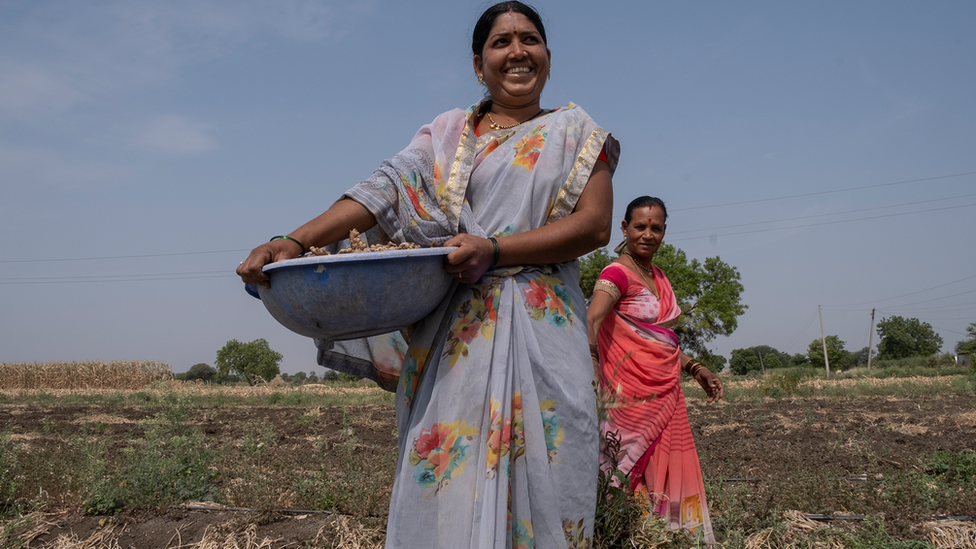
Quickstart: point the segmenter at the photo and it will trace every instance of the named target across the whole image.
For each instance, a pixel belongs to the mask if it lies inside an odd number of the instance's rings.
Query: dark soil
[[[705,405],[699,392],[688,394],[689,413],[713,507],[712,514],[718,532],[731,527],[752,531],[775,522],[777,510],[796,509],[806,513],[882,513],[890,520],[894,509],[899,509],[906,521],[899,534],[914,538],[912,528],[932,510],[908,508],[917,505],[908,495],[885,492],[885,483],[892,479],[926,471],[936,450],[956,452],[976,447],[976,397],[948,395],[931,398],[857,398],[770,399]],[[239,510],[204,511],[173,508],[154,513],[126,514],[110,517],[85,515],[70,493],[48,495],[43,524],[33,523],[34,533],[20,532],[30,547],[52,547],[55,540],[71,535],[82,541],[111,529],[118,547],[144,549],[188,547],[200,540],[208,527],[234,531],[256,523],[256,540],[277,540],[266,547],[328,547],[336,538],[336,520],[351,514],[357,525],[382,529],[386,519],[389,485],[368,504],[335,504],[333,513],[316,512],[310,507],[280,510],[301,500],[274,500],[266,512]],[[384,470],[375,474],[391,480],[396,448],[394,413],[390,406],[338,407],[311,411],[300,406],[199,408],[190,411],[189,423],[200,428],[213,448],[231,450],[257,425],[271,426],[275,437],[271,473],[324,468],[342,475],[350,455],[340,449],[353,448],[358,460],[379,464]],[[154,417],[155,411],[131,407],[105,408],[77,406],[0,406],[0,432],[11,433],[13,442],[29,444],[33,454],[55,456],[64,451],[65,442],[96,423],[102,436],[112,440],[112,446],[120,449],[144,434],[144,420]],[[976,496],[963,494],[951,500],[956,507],[941,509],[943,514],[976,516]],[[223,501],[226,507],[260,508]]]

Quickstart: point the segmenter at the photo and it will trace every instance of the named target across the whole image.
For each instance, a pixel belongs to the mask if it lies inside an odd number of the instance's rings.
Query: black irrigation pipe
[[[222,511],[235,512],[251,512],[256,513],[267,512],[293,515],[312,514],[354,516],[352,513],[328,510],[311,510],[289,509],[275,509],[265,510],[254,508],[224,507],[194,506],[184,506],[174,505],[168,507],[171,509],[177,509],[189,511],[210,512],[218,512]],[[366,517],[375,518],[381,518],[385,515],[370,514]]]
[[[839,480],[852,481],[867,481],[870,479],[865,475],[854,477],[827,477],[826,480],[831,481]],[[722,482],[761,482],[765,479],[755,478],[727,478],[723,479],[717,479]],[[873,476],[873,480],[883,480],[881,479]]]
[[[195,511],[218,512],[222,511],[237,512],[254,512],[259,513],[265,511],[286,514],[331,514],[351,516],[353,514],[336,511],[326,510],[310,510],[288,509],[277,509],[265,510],[254,508],[224,507],[196,506],[184,506],[174,505],[169,507],[171,509],[178,509],[190,511]]]
[[[833,515],[811,514],[805,514],[804,516],[810,520],[821,521],[843,520],[856,521],[865,520],[865,515]],[[976,520],[976,517],[966,516],[936,515],[929,518],[933,520],[950,520],[963,522]]]

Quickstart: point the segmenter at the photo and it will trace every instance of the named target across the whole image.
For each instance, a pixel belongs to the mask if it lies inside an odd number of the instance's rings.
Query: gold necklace
[[[636,259],[629,251],[624,253],[630,257],[631,261],[639,267],[642,272],[638,271],[638,274],[651,294],[659,298],[656,285],[653,282],[653,268],[648,268],[636,260]],[[651,281],[648,280],[644,273],[649,273],[652,277]]]
[[[647,267],[638,261],[635,256],[628,251],[626,251],[625,254],[628,255],[635,264],[646,273],[653,274],[653,267]]]
[[[489,127],[493,130],[497,130],[510,129],[515,127],[535,118],[540,114],[544,112],[544,109],[540,109],[540,111],[523,121],[507,126],[503,126],[496,123],[491,115],[490,111],[486,113],[488,118],[490,122]]]

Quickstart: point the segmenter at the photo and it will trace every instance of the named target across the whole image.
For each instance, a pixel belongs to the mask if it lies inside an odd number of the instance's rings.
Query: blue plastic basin
[[[353,339],[397,330],[422,319],[434,309],[450,289],[453,280],[444,269],[445,255],[455,249],[443,247],[303,257],[269,264],[262,269],[270,278],[270,288],[257,287],[258,296],[272,316],[289,330],[308,337],[335,340]],[[247,290],[254,295],[252,286]]]

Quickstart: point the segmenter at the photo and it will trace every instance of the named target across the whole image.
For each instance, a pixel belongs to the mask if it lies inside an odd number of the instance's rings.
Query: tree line
[[[879,340],[876,351],[865,347],[856,352],[845,349],[845,342],[836,335],[829,335],[822,340],[818,338],[810,342],[807,354],[788,354],[766,345],[733,350],[729,363],[731,373],[741,375],[766,370],[787,367],[807,366],[817,368],[825,368],[828,361],[832,371],[867,365],[870,351],[872,360],[889,361],[917,357],[930,357],[937,354],[943,345],[943,338],[936,333],[931,325],[916,318],[906,318],[895,315],[881,320],[876,327]],[[958,342],[955,348],[957,354],[967,354],[971,357],[976,350],[976,323],[971,323],[967,329],[968,339]],[[826,346],[826,362],[824,352]]]

